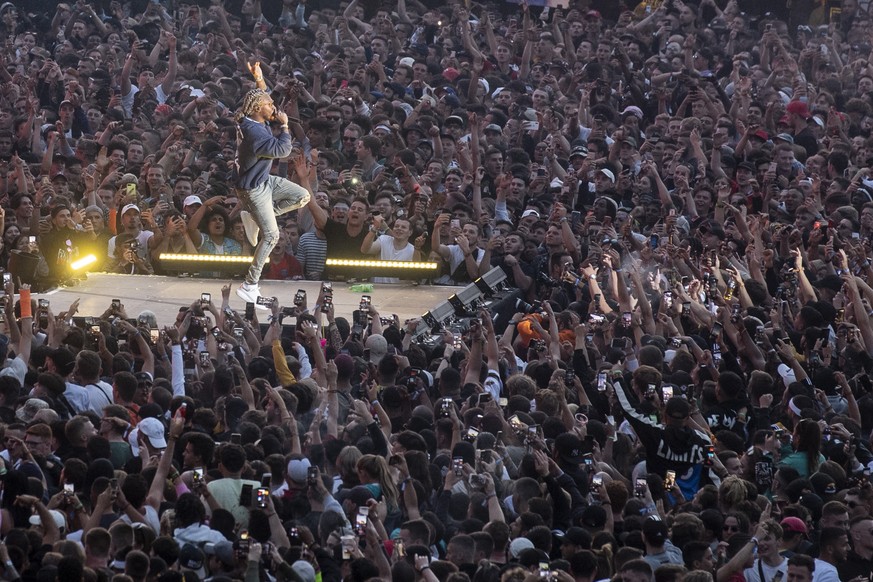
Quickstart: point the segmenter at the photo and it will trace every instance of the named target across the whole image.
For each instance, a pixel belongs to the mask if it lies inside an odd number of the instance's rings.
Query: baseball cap
[[[215,543],[207,543],[204,547],[204,552],[206,556],[214,556],[220,560],[225,566],[236,566],[236,561],[233,549],[233,544],[227,540]]]
[[[513,540],[510,544],[509,550],[511,558],[517,559],[522,551],[534,548],[533,543],[528,539],[524,537],[520,537]]]
[[[808,106],[805,102],[796,100],[789,103],[786,108],[787,112],[798,116],[804,119],[809,119],[810,117]]]
[[[155,448],[162,449],[167,447],[165,436],[165,429],[161,421],[156,418],[146,418],[141,420],[137,426],[138,431],[143,434],[148,438],[150,444]]]
[[[781,526],[784,530],[792,532],[801,533],[805,535],[809,532],[806,523],[802,520],[796,517],[791,516],[783,519],[780,523]]]
[[[525,218],[529,216],[534,216],[538,218],[540,218],[540,216],[539,212],[533,209],[530,209],[526,210],[522,213],[521,218]]]
[[[365,347],[370,350],[369,361],[377,365],[387,353],[387,341],[381,334],[375,334],[368,337],[365,343]]]
[[[202,201],[200,197],[195,195],[189,195],[184,199],[183,206],[188,206],[196,204],[202,204]]]
[[[583,444],[580,438],[576,435],[572,433],[562,433],[555,439],[555,449],[558,453],[560,459],[567,463],[576,464],[581,464],[584,460],[584,455]]]
[[[460,116],[456,115],[451,115],[445,119],[444,124],[447,126],[451,124],[459,124],[462,128],[465,127],[465,122]]]
[[[575,157],[579,157],[588,158],[588,150],[586,146],[579,145],[573,148],[569,156],[570,161]]]
[[[563,536],[562,542],[584,547],[590,547],[591,541],[591,536],[584,528],[573,526],[566,530]]]
[[[599,173],[601,173],[607,177],[610,181],[614,183],[615,181],[615,177],[614,173],[610,170],[606,168],[602,168]]]
[[[206,575],[204,568],[205,556],[203,551],[195,545],[190,543],[186,543],[181,548],[178,560],[181,567],[185,569],[194,571],[202,580]]]
[[[309,459],[305,458],[303,459],[293,459],[288,462],[288,474],[291,479],[297,483],[306,483],[308,476],[308,471],[311,466]]]
[[[54,509],[50,509],[49,511],[57,526],[62,531],[66,530],[66,519],[63,513]],[[32,525],[41,525],[42,523],[41,519],[39,515],[33,515],[29,517],[29,523]]]
[[[123,207],[121,214],[123,215],[132,210],[138,212],[136,213],[140,213],[140,209],[134,204],[128,204]]]

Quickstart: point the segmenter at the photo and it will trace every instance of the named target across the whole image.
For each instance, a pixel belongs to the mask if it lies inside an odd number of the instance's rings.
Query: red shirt
[[[292,255],[284,253],[280,259],[276,260],[272,254],[265,270],[262,278],[280,280],[287,280],[296,276],[303,277],[303,271],[302,266],[298,260]]]

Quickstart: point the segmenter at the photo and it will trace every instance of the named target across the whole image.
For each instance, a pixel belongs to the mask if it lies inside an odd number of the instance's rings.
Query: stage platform
[[[50,299],[53,314],[66,310],[74,300],[80,299],[78,316],[95,317],[103,314],[114,298],[120,299],[129,318],[135,318],[144,310],[154,311],[161,326],[174,322],[180,306],[189,305],[200,298],[200,293],[211,292],[213,301],[219,308],[221,303],[221,286],[231,282],[230,307],[242,313],[246,304],[234,293],[241,280],[206,279],[98,273],[90,273],[86,279],[72,287],[59,288],[43,294],[34,294],[35,298]],[[416,285],[409,283],[373,284],[372,302],[382,317],[399,316],[401,323],[406,319],[418,317],[459,290],[461,287]],[[291,307],[297,289],[304,289],[307,293],[308,307],[314,305],[321,287],[320,281],[277,281],[261,280],[260,285],[262,295],[278,297],[281,305]],[[336,315],[351,318],[353,310],[358,309],[362,293],[350,291],[352,284],[337,281],[333,284],[333,298]],[[259,310],[259,320],[266,322],[265,311]]]

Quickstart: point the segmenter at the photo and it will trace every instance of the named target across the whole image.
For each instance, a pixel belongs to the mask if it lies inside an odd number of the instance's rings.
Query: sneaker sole
[[[311,197],[308,192],[302,197],[296,201],[283,200],[283,205],[280,207],[274,205],[274,213],[278,216],[297,210],[307,205]]]
[[[253,217],[246,211],[242,211],[240,216],[244,227],[246,238],[253,247],[257,247],[258,236],[260,229]]]
[[[254,303],[255,307],[262,310],[267,310],[269,309],[265,306],[257,303],[257,299],[260,295],[258,294],[253,298],[240,287],[236,291],[237,296],[247,303]]]

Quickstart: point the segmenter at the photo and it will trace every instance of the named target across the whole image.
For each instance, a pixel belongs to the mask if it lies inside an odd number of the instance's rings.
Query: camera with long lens
[[[519,298],[516,302],[516,310],[527,314],[531,314],[538,313],[542,311],[542,303],[539,301],[534,301],[533,303],[529,303]]]
[[[552,287],[557,287],[560,285],[560,281],[555,280],[545,273],[541,271],[536,275],[536,281],[540,284]]]

